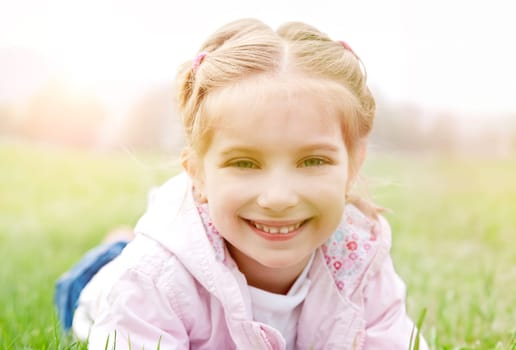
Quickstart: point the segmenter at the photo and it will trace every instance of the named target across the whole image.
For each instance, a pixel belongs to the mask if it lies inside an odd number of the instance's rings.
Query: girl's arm
[[[114,348],[119,349],[189,349],[189,339],[182,320],[163,293],[154,282],[140,272],[128,269],[113,285],[106,297],[101,300],[90,335],[88,343],[90,349],[104,349],[108,343],[108,349]]]
[[[405,300],[406,289],[405,285],[394,269],[390,256],[389,255],[378,272],[370,279],[365,287],[364,295],[365,299],[366,331],[366,340],[364,349],[369,350],[378,349],[405,350],[409,349],[410,338],[414,325],[406,313]],[[427,350],[428,346],[421,336],[419,350]]]

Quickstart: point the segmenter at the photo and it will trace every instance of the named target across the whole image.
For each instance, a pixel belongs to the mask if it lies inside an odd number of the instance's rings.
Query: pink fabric
[[[199,53],[194,60],[192,65],[192,69],[195,75],[200,65],[208,53],[204,51],[203,51]]]
[[[348,43],[342,40],[339,40],[339,42],[343,47],[349,51],[354,55],[356,56],[355,52],[352,49]]]
[[[139,236],[126,247],[121,256],[101,270],[84,290],[79,302],[94,321],[89,342],[91,349],[104,348],[108,334],[113,344],[116,329],[116,349],[137,348],[156,348],[159,341],[161,349],[285,349],[285,341],[277,330],[267,325],[253,321],[249,294],[245,279],[225,249],[219,243],[216,232],[204,229],[210,218],[201,218],[191,194],[191,183],[185,174],[181,174],[164,185],[157,193],[147,212],[140,220],[136,228]],[[382,218],[380,235],[372,241],[373,226],[355,207],[347,207],[340,231],[343,237],[332,238],[325,244],[334,247],[318,248],[308,277],[312,282],[299,318],[295,349],[407,349],[413,324],[406,315],[404,302],[405,288],[395,271],[388,253],[390,242],[390,229]],[[350,259],[351,269],[341,275],[345,267],[335,268],[335,261]],[[357,259],[351,259],[349,253],[357,253]],[[428,349],[423,342],[422,350]]]

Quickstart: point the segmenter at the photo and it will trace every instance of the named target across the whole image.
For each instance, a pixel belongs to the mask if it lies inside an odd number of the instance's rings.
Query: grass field
[[[375,156],[368,161],[365,171],[375,200],[392,211],[387,215],[394,232],[392,255],[398,270],[408,285],[408,310],[415,320],[425,307],[427,312],[423,327],[425,337],[433,349],[516,349],[516,247],[516,160],[465,160],[409,157]],[[133,225],[145,208],[147,189],[174,174],[176,168],[157,158],[132,156],[127,154],[103,155],[10,144],[0,144],[0,296],[0,349],[61,349],[82,347],[60,333],[52,303],[54,280],[88,249],[96,244],[107,230],[117,225]]]

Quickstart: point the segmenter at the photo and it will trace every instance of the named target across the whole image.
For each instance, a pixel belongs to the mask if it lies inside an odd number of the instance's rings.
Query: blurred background
[[[335,39],[347,41],[361,57],[367,69],[370,84],[378,103],[377,125],[371,141],[375,151],[436,152],[495,157],[511,157],[516,150],[516,50],[513,44],[516,25],[511,16],[510,1],[408,1],[318,1],[316,7],[313,1],[301,0],[294,3],[267,0],[250,2],[232,0],[178,3],[164,0],[138,1],[108,1],[23,0],[0,3],[0,139],[19,140],[100,150],[141,149],[155,151],[176,152],[182,146],[182,136],[174,106],[173,80],[178,65],[194,56],[203,40],[223,23],[240,17],[256,17],[275,27],[287,20],[302,20],[314,25]]]

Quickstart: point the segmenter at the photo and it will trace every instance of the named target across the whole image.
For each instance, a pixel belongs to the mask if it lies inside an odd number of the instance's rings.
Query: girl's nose
[[[300,200],[297,192],[292,185],[287,179],[278,181],[268,181],[264,186],[258,197],[257,202],[260,207],[276,212],[281,212],[285,210],[296,206]]]

